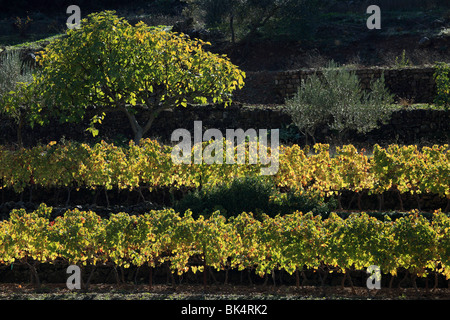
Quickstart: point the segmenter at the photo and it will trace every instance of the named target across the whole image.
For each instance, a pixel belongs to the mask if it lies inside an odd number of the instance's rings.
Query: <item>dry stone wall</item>
[[[146,137],[151,137],[170,144],[171,135],[174,130],[181,128],[194,132],[194,121],[202,121],[203,130],[215,128],[225,134],[226,129],[280,129],[280,139],[287,142],[304,144],[304,138],[292,124],[292,120],[284,107],[280,106],[265,106],[251,107],[235,103],[226,108],[220,105],[208,106],[192,106],[188,108],[176,108],[175,110],[162,112],[156,119],[150,133]],[[352,143],[365,142],[371,144],[384,142],[405,144],[426,143],[439,144],[448,143],[450,136],[450,113],[442,110],[405,109],[394,112],[388,123],[364,135],[351,133],[345,143]],[[59,141],[63,136],[67,139],[94,143],[104,139],[111,142],[121,141],[126,143],[133,138],[128,120],[122,112],[108,113],[103,123],[97,126],[100,131],[99,136],[94,137],[84,129],[89,125],[90,113],[82,124],[60,124],[55,120],[51,126],[36,126],[32,128],[26,125],[23,132],[24,144],[27,148],[41,142],[45,144],[51,141]],[[15,125],[11,120],[0,116],[0,145],[10,144],[16,141]],[[326,128],[318,128],[316,136],[317,142],[326,142],[332,133]],[[138,114],[138,119],[145,118],[146,114]]]
[[[379,67],[356,69],[352,69],[358,77],[363,88],[368,89],[371,79],[378,79],[384,74],[386,86],[396,97],[397,101],[400,99],[406,99],[414,103],[432,103],[436,93],[436,85],[434,77],[435,69],[432,66],[428,67],[386,68]],[[274,81],[275,91],[278,97],[278,102],[282,101],[286,97],[292,96],[296,92],[302,81],[317,72],[319,74],[322,72],[312,69],[295,70],[280,72],[274,76]]]

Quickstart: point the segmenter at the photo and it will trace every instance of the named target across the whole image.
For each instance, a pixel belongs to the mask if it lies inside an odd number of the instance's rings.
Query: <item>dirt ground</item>
[[[178,285],[174,287],[167,285],[154,285],[151,289],[146,285],[121,285],[91,284],[88,290],[68,290],[65,284],[44,284],[39,292],[32,286],[28,284],[0,284],[0,300],[369,300],[450,300],[450,289],[439,288],[434,290],[421,288],[417,290],[413,288],[395,288],[391,289],[385,288],[370,291],[366,288],[360,287],[354,287],[354,291],[349,287],[342,288],[337,286],[329,287],[318,287],[308,286],[297,288],[293,286],[269,286],[210,285],[205,288],[201,285]]]

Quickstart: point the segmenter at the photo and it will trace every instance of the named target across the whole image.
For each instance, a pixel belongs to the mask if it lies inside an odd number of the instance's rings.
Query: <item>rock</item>
[[[33,211],[37,209],[37,205],[35,203],[31,202],[26,202],[25,205],[26,210],[28,210]]]
[[[25,204],[23,201],[18,201],[20,202],[15,203],[14,209],[26,209]]]
[[[428,37],[424,37],[420,39],[419,43],[419,47],[421,48],[425,48],[431,46],[432,42]]]
[[[10,202],[6,202],[4,205],[6,209],[10,211],[11,210],[14,208],[15,204],[13,201],[8,201]]]
[[[442,19],[437,19],[432,22],[432,26],[436,28],[441,27],[445,25],[445,21]]]

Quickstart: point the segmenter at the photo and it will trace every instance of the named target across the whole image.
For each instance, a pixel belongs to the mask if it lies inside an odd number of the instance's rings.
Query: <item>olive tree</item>
[[[84,118],[87,108],[91,107],[96,111],[91,121],[91,131],[97,133],[93,126],[96,122],[101,120],[108,111],[119,110],[125,113],[129,121],[136,144],[149,131],[156,117],[163,111],[179,106],[185,107],[190,104],[223,103],[227,105],[231,100],[233,91],[243,86],[245,74],[229,61],[226,56],[211,53],[203,48],[208,43],[195,39],[191,39],[186,35],[172,32],[160,27],[151,27],[141,22],[133,26],[124,19],[115,15],[114,10],[91,14],[81,21],[81,28],[68,30],[66,37],[59,39],[48,45],[39,60],[42,66],[42,73],[37,81],[47,106],[65,121],[77,121]],[[140,113],[148,115],[143,119],[138,119],[138,110],[147,111]]]
[[[326,126],[337,133],[338,141],[342,143],[342,138],[348,131],[353,130],[359,133],[366,133],[378,127],[380,123],[385,123],[390,117],[393,110],[393,96],[386,87],[383,74],[380,78],[371,81],[369,90],[363,89],[355,72],[341,68],[332,62],[319,73],[315,73],[303,81],[296,94],[292,97],[286,100],[287,110],[296,126],[306,135],[314,136],[316,129],[320,126]]]
[[[266,37],[288,37],[288,39],[301,39],[312,37],[320,19],[319,14],[331,4],[326,0],[182,0],[187,3],[184,14],[194,20],[196,24],[204,24],[207,29],[219,29],[223,32],[231,36],[231,41],[233,44],[238,41],[252,41],[260,36]]]
[[[316,142],[315,137],[315,133],[319,126],[327,122],[329,115],[328,108],[331,102],[329,93],[327,91],[326,84],[322,81],[318,75],[313,75],[302,82],[295,96],[286,100],[286,104],[287,110],[290,115],[293,122],[298,128],[300,132],[304,134],[306,139],[306,144],[308,144],[308,136],[312,137],[314,143]]]
[[[26,122],[33,126],[35,122],[40,122],[37,108],[39,107],[37,97],[34,92],[35,84],[33,75],[34,71],[32,66],[25,64],[21,58],[20,51],[16,50],[2,52],[0,59],[0,113],[4,114],[10,118],[15,122],[17,131],[17,143],[20,149],[23,147],[22,130]]]

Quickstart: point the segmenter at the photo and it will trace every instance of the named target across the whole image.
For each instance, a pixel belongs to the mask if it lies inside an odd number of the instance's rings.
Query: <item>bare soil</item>
[[[192,285],[186,284],[174,286],[166,285],[155,285],[150,288],[146,285],[126,285],[92,284],[88,290],[68,290],[65,284],[45,284],[39,292],[32,286],[28,284],[17,284],[7,283],[0,285],[0,300],[369,300],[450,300],[450,289],[444,288],[431,289],[419,288],[395,288],[391,289],[385,288],[370,291],[366,288],[360,287],[346,287],[342,288],[338,286],[328,287],[307,286],[298,288],[294,286],[272,286],[256,285],[252,286],[232,285],[210,285],[205,288],[201,285]]]

